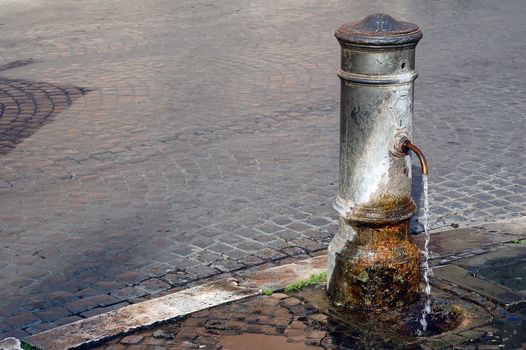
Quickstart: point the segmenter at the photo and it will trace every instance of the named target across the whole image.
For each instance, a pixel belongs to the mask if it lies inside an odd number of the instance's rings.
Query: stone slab
[[[523,243],[512,245],[499,250],[455,262],[455,264],[460,266],[469,271],[476,277],[483,278],[502,285],[513,290],[518,293],[526,295],[526,241],[517,241]]]
[[[462,288],[470,290],[480,294],[502,305],[508,309],[513,309],[526,303],[526,295],[522,295],[511,290],[501,285],[485,280],[473,277],[468,270],[456,265],[447,265],[443,266],[437,267],[434,270],[434,276],[455,284]]]
[[[434,257],[456,254],[460,252],[491,245],[503,243],[526,238],[526,229],[525,220],[515,220],[511,221],[505,221],[497,223],[485,224],[480,226],[460,228],[451,230],[436,232],[432,232],[432,238],[429,245],[429,248]],[[419,235],[414,238],[417,245],[422,248],[424,243],[424,239],[423,235]]]

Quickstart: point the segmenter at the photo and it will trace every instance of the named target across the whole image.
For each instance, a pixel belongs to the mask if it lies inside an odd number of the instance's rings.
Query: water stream
[[[424,248],[424,263],[423,261],[424,272],[423,276],[426,285],[424,290],[426,298],[424,308],[421,315],[420,322],[422,328],[421,335],[423,335],[426,333],[428,324],[427,320],[428,316],[431,312],[431,288],[430,284],[429,279],[432,273],[432,269],[429,265],[429,251],[428,247],[430,239],[429,226],[429,211],[428,188],[428,178],[427,174],[422,176],[423,182],[424,208],[424,224],[423,222],[425,239]]]

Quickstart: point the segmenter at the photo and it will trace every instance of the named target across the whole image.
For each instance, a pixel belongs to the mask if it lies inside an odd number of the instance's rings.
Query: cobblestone
[[[70,302],[65,304],[64,307],[74,314],[85,312],[97,307],[104,306],[117,303],[118,299],[111,296],[102,294],[103,295],[98,295],[84,298]]]
[[[259,296],[235,303],[221,305],[212,309],[197,312],[183,319],[140,331],[128,336],[118,336],[110,342],[89,348],[96,350],[107,350],[119,345],[118,349],[132,350],[140,346],[145,349],[182,349],[186,348],[229,349],[240,349],[251,348],[251,339],[257,339],[264,344],[252,345],[254,348],[305,349],[368,349],[376,347],[381,343],[391,348],[420,347],[409,335],[398,338],[394,333],[386,337],[387,326],[383,325],[380,331],[367,328],[376,326],[368,321],[363,320],[363,324],[352,324],[358,320],[348,319],[344,322],[345,316],[333,314],[334,310],[326,314],[327,303],[318,290],[317,294],[309,296],[309,292],[301,292],[302,299],[279,293],[269,296]],[[465,312],[481,320],[466,320],[450,331],[428,337],[419,338],[424,348],[440,345],[439,348],[461,348],[475,344],[479,346],[487,342],[498,344],[503,348],[505,340],[500,336],[506,332],[506,327],[500,329],[499,323],[489,324],[492,317],[482,308],[461,302],[459,308],[466,308]],[[501,319],[507,317],[517,324],[525,320],[521,312],[511,315],[502,309],[497,317]],[[467,300],[480,299],[489,303],[490,310],[496,306],[477,295],[462,295]],[[239,337],[239,345],[235,346],[226,345],[231,337]],[[449,284],[442,282],[442,287],[451,288]],[[394,323],[398,322],[390,318],[385,322]],[[368,315],[366,319],[380,315]],[[454,303],[459,303],[459,299],[455,299]],[[302,345],[295,348],[294,344]],[[312,300],[318,304],[312,305]]]
[[[526,102],[523,41],[525,8],[521,1],[464,3],[416,1],[405,7],[381,1],[309,0],[303,3],[228,0],[220,4],[167,1],[146,7],[140,0],[73,3],[62,1],[2,2],[0,21],[4,34],[0,52],[0,224],[2,250],[0,254],[0,323],[9,324],[0,334],[27,334],[17,317],[30,313],[37,325],[52,322],[43,315],[54,308],[71,308],[70,322],[90,308],[107,307],[88,299],[103,294],[113,305],[188,282],[325,248],[335,230],[331,202],[337,191],[339,83],[336,74],[340,48],[331,34],[340,23],[382,10],[420,25],[425,36],[418,48],[414,135],[429,159],[433,227],[525,215],[526,190],[524,139]],[[414,198],[422,205],[418,168],[415,172]],[[140,289],[149,278],[160,282],[156,288]],[[413,229],[422,228],[415,218]]]

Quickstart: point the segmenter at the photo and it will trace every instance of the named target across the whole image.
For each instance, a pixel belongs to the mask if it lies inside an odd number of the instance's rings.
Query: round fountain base
[[[491,317],[482,307],[453,296],[440,290],[434,290],[431,299],[431,313],[428,317],[428,327],[426,332],[422,334],[422,329],[419,321],[424,307],[425,299],[423,295],[416,303],[398,309],[375,311],[337,306],[331,303],[324,287],[309,288],[298,292],[296,296],[329,316],[328,327],[329,334],[334,334],[337,341],[352,343],[359,339],[360,343],[373,344],[380,348],[420,348],[423,344],[433,342],[465,330],[480,326],[490,321]]]
[[[373,310],[398,308],[415,303],[419,296],[420,270],[420,253],[409,232],[409,219],[397,222],[380,224],[366,223],[340,223],[351,232],[348,236],[353,238],[346,240],[334,239],[329,248],[329,263],[332,267],[329,274],[328,289],[331,299],[336,305],[357,308],[365,308]]]

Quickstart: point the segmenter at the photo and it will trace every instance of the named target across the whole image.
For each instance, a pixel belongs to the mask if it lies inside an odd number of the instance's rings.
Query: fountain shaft
[[[411,197],[411,162],[402,144],[411,138],[413,112],[415,69],[415,47],[423,35],[415,24],[400,22],[385,14],[376,14],[366,17],[363,21],[347,23],[338,28],[335,34],[341,46],[341,68],[338,73],[341,80],[341,98],[339,191],[333,205],[339,216],[339,228],[329,247],[328,272],[328,290],[332,300],[337,304],[362,308],[387,308],[406,305],[415,301],[419,294],[420,258],[418,249],[412,240],[409,230],[409,220],[416,210],[416,206]]]

